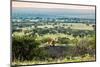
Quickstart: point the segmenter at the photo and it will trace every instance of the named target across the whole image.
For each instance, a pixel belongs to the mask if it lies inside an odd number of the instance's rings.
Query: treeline
[[[35,35],[33,34],[37,33],[42,36],[42,35],[49,34],[47,33],[52,34],[56,34],[61,33],[67,35],[72,35],[74,37],[80,36],[79,37],[91,36],[95,34],[95,30],[83,30],[71,29],[71,27],[69,27],[66,29],[63,27],[58,27],[50,28],[44,27],[43,29],[41,28],[37,28],[37,26],[35,26],[35,29],[29,30],[25,29],[27,30],[20,30],[22,29],[18,30],[14,30],[12,31],[13,33],[17,32],[21,33],[19,32],[24,32],[26,34],[31,32],[30,36],[31,35]]]

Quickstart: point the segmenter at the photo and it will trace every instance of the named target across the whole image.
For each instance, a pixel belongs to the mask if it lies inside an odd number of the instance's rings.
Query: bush
[[[60,38],[59,36],[58,41],[58,43],[63,44],[69,44],[70,43],[70,39],[65,37]]]
[[[14,59],[21,60],[32,60],[32,58],[34,55],[34,49],[38,47],[40,45],[40,41],[36,41],[33,37],[25,36],[14,36],[12,39],[12,55],[13,53],[12,57],[14,61]]]
[[[52,40],[52,38],[47,37],[49,38],[44,38],[40,41],[43,43],[44,43],[48,42],[51,38]]]
[[[95,45],[95,39],[93,38],[89,39],[84,39],[80,40],[76,46],[74,47],[75,49],[74,48],[75,54],[76,55],[80,55],[84,56],[86,54],[95,55],[95,50],[96,46],[95,48],[96,43]]]
[[[71,43],[75,45],[73,46],[76,46],[78,42],[78,39],[75,38],[71,40]]]
[[[49,55],[45,49],[43,48],[45,47],[40,47],[42,48],[36,48],[34,52],[35,52],[34,55],[35,60],[44,60],[49,57]]]

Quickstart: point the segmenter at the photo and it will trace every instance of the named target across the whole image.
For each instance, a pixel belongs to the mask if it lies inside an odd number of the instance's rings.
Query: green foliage
[[[34,52],[35,52],[34,55],[35,60],[44,60],[49,57],[48,52],[47,54],[47,50],[46,52],[44,48],[36,48]]]
[[[41,63],[41,61],[46,61],[46,63],[49,63],[49,60],[52,59],[52,61],[56,62],[61,62],[61,60],[59,60],[59,58],[64,59],[65,62],[74,62],[78,61],[91,59],[91,57],[94,57],[95,53],[96,44],[95,43],[95,29],[93,30],[91,29],[91,24],[86,24],[84,28],[84,24],[72,23],[68,22],[71,24],[65,24],[56,22],[52,22],[52,24],[46,21],[39,23],[35,23],[28,25],[22,24],[24,26],[18,26],[22,28],[28,26],[31,28],[31,26],[33,26],[35,27],[30,30],[26,28],[27,30],[22,31],[21,29],[16,30],[15,28],[13,31],[13,35],[15,32],[15,34],[12,38],[12,58],[15,62],[16,60],[21,61],[23,61],[21,62],[28,61],[30,64],[30,61],[38,63]],[[95,28],[95,26],[94,24],[92,27]],[[40,25],[43,28],[39,28]],[[55,45],[56,46],[51,46],[51,45]],[[64,50],[64,51],[61,50],[65,49]],[[65,48],[60,48],[63,47]],[[27,23],[29,24],[29,22]],[[48,47],[47,45],[48,43]],[[49,45],[50,43],[50,47]],[[47,23],[44,23],[45,22]],[[60,50],[57,50],[58,49]],[[58,61],[57,60],[58,58]]]
[[[59,36],[58,41],[58,43],[63,44],[69,44],[70,43],[70,39],[65,37],[60,38]]]
[[[75,52],[73,52],[77,55],[85,55],[86,54],[95,55],[95,50],[96,46],[95,48],[96,43],[95,45],[95,39],[93,38],[89,39],[85,38],[85,39],[80,40],[78,43],[74,48],[75,48]]]
[[[75,38],[71,40],[71,43],[75,45],[77,45],[78,41],[79,40]]]
[[[36,41],[39,37],[39,34],[37,33],[34,34],[34,38]]]
[[[48,37],[46,38],[44,38],[40,41],[43,43],[45,43],[49,41],[49,39],[52,39]]]
[[[37,48],[40,44],[40,42],[35,40],[33,37],[25,36],[14,36],[12,40],[12,52],[13,56],[12,54],[13,59],[26,60],[32,60],[32,56],[34,55],[34,52],[33,52],[35,48]]]

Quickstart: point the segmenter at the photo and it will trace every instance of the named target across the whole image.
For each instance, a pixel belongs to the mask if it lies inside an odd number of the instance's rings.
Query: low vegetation
[[[96,48],[95,35],[95,31],[94,29],[90,30],[90,29],[85,30],[73,29],[70,27],[66,28],[60,27],[61,28],[56,27],[52,28],[37,28],[36,26],[36,28],[29,30],[25,29],[27,30],[22,30],[13,32],[12,37],[12,61],[13,61],[12,65],[16,65],[23,64],[21,65],[34,64],[38,64],[55,63],[72,62],[89,61],[95,61],[95,52]],[[19,34],[17,33],[22,33],[24,34]],[[86,25],[89,26],[91,27],[91,25]],[[74,24],[70,25],[73,26],[73,25]]]

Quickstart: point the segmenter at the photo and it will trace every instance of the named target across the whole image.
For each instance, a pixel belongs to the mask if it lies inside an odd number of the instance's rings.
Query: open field
[[[96,24],[92,24],[78,23],[38,23],[37,26],[37,28],[49,28],[62,27],[66,29],[70,27],[72,29],[86,30],[93,30],[94,29],[93,26],[94,25]],[[13,26],[17,26],[21,25],[24,26],[26,25],[29,26],[24,28],[29,29],[33,28],[34,30],[35,26],[34,23],[27,23],[29,24],[25,23],[13,23]]]

